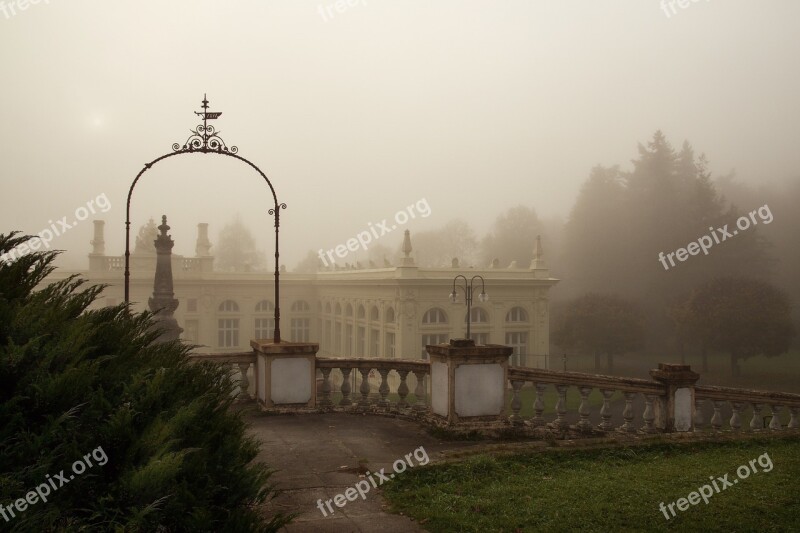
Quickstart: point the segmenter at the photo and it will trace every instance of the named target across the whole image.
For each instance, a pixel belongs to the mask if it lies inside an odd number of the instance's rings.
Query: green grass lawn
[[[643,447],[572,451],[557,450],[509,455],[476,455],[461,462],[410,469],[383,487],[393,510],[415,518],[430,532],[459,532],[572,531],[591,532],[644,531],[800,531],[800,438],[753,440],[720,443],[656,444]],[[774,466],[768,473],[756,462],[758,472],[710,497],[709,504],[699,503],[667,520],[659,509],[659,502],[668,504],[688,495],[709,481],[709,476],[720,477],[727,473],[731,481],[737,478],[736,469],[767,452]]]

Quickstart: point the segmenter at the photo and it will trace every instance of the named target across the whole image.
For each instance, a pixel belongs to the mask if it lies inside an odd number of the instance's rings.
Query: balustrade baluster
[[[644,394],[645,400],[645,409],[643,414],[644,428],[641,430],[645,433],[655,433],[656,429],[654,425],[655,416],[654,405],[657,396],[653,394]]]
[[[705,399],[696,398],[695,402],[694,419],[694,432],[700,432],[704,430],[705,421],[703,413],[703,407],[705,404]]]
[[[241,374],[239,386],[240,388],[240,394],[239,398],[243,400],[251,400],[252,398],[249,393],[249,380],[247,374],[251,363],[237,363]]]
[[[543,417],[544,405],[543,399],[547,384],[541,383],[536,383],[534,384],[536,391],[536,398],[534,404],[534,409],[535,415],[532,420],[533,427],[540,427],[545,425],[545,421]]]
[[[623,417],[625,421],[622,426],[618,429],[623,432],[635,432],[636,429],[633,423],[634,418],[633,405],[633,400],[636,393],[630,392],[624,392],[625,402],[625,407],[623,411]]]
[[[771,405],[772,417],[769,427],[772,430],[781,430],[782,426],[780,420],[780,415],[781,405]]]
[[[763,419],[761,415],[761,411],[763,407],[763,404],[752,403],[753,411],[753,416],[750,422],[750,428],[753,430],[758,430],[763,429]]]
[[[332,406],[331,393],[331,389],[330,376],[332,369],[330,368],[320,368],[323,378],[321,390],[321,397],[318,403],[320,407],[327,408]]]
[[[722,425],[721,408],[724,402],[719,400],[712,400],[713,407],[714,411],[710,422],[713,430],[716,431],[721,431]]]
[[[742,402],[731,402],[732,412],[731,418],[729,422],[731,427],[732,431],[739,431],[741,427],[741,411],[744,405]]]
[[[388,375],[391,369],[377,369],[380,375],[382,380],[379,389],[380,399],[378,402],[378,406],[382,408],[388,408],[390,404],[388,400],[388,396],[390,389],[388,383]]]
[[[798,424],[798,416],[797,418],[798,407],[794,406],[789,407],[790,416],[790,420],[788,425],[788,429],[798,429],[799,425]]]
[[[566,414],[566,393],[569,386],[560,384],[556,386],[559,397],[556,406],[557,419],[553,422],[555,428],[562,431],[567,429]]]
[[[358,406],[360,409],[364,409],[368,408],[370,404],[369,399],[370,390],[369,375],[370,368],[362,367],[358,369],[362,377],[360,388],[361,398],[358,402]]]
[[[398,408],[405,408],[409,406],[406,400],[409,390],[407,383],[408,370],[399,370],[398,373],[400,377],[400,383],[398,387],[398,394],[400,399],[397,405]]]
[[[609,431],[613,429],[613,426],[611,422],[611,415],[610,399],[614,393],[614,390],[601,389],[601,393],[603,397],[603,405],[600,412],[601,418],[602,420],[599,426],[600,429],[604,431]]]
[[[414,410],[419,411],[423,411],[427,409],[426,387],[424,385],[424,378],[428,373],[424,370],[414,370],[414,374],[417,379],[417,384],[415,390],[416,401],[413,407]]]
[[[522,417],[519,414],[522,404],[520,396],[520,391],[524,384],[524,381],[520,380],[512,380],[511,382],[513,390],[513,398],[511,403],[512,413],[510,420],[513,425],[522,425],[523,421]]]
[[[343,377],[343,380],[341,388],[342,398],[339,405],[346,407],[352,405],[352,401],[350,397],[351,391],[350,376],[352,371],[352,367],[346,367],[341,369]]]
[[[577,428],[582,431],[591,431],[592,427],[589,418],[590,411],[589,410],[589,402],[588,398],[592,390],[592,387],[579,387],[579,391],[581,398],[581,402],[578,411],[580,418],[579,422],[577,424]]]

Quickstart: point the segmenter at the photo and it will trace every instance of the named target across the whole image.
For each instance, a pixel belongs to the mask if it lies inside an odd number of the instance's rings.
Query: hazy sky
[[[657,0],[574,1],[360,0],[340,14],[331,1],[171,1],[48,0],[20,10],[18,0],[6,0],[0,14],[3,126],[0,130],[0,231],[38,231],[104,193],[112,209],[94,216],[106,219],[107,254],[123,253],[125,200],[131,181],[146,162],[171,151],[171,144],[186,140],[205,92],[221,117],[215,124],[226,141],[266,171],[288,209],[282,213],[282,260],[291,268],[310,249],[331,248],[418,200],[427,199],[432,215],[404,225],[413,232],[436,227],[457,216],[466,219],[482,234],[500,212],[520,203],[534,207],[542,216],[567,215],[581,184],[595,164],[630,166],[638,142],[646,142],[658,128],[678,147],[685,138],[708,157],[715,175],[735,170],[742,181],[771,182],[798,178],[800,166],[800,68],[800,1],[723,0],[691,2],[667,16]],[[252,170],[230,158],[196,154],[171,158],[147,172],[134,193],[132,216],[135,230],[151,216],[169,215],[177,252],[193,256],[197,222],[210,222],[212,243],[222,225],[239,211],[266,251],[273,247],[270,191]],[[66,264],[85,268],[93,226],[87,219],[52,242],[67,251]],[[394,246],[400,230],[379,241]]]

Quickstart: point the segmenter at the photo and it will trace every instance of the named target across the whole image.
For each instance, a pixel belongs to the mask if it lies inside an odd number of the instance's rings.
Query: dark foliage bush
[[[276,493],[268,482],[271,472],[264,464],[254,463],[259,444],[246,434],[246,423],[231,409],[232,385],[226,370],[212,363],[193,364],[188,361],[189,347],[177,342],[156,344],[150,314],[133,314],[126,305],[90,310],[89,306],[104,288],[86,285],[76,276],[49,284],[41,283],[54,269],[55,252],[33,252],[7,264],[0,261],[0,505],[8,506],[63,470],[68,479],[75,461],[99,448],[108,457],[105,465],[96,464],[50,494],[46,503],[40,500],[12,517],[7,509],[8,521],[0,517],[0,531],[275,531],[287,521],[287,516],[260,517],[257,506]],[[13,233],[0,236],[0,256],[28,239]]]

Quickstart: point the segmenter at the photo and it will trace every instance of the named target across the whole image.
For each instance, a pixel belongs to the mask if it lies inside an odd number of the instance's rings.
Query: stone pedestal
[[[460,422],[492,420],[500,420],[504,418],[507,384],[508,358],[513,352],[513,347],[498,345],[475,346],[474,341],[463,339],[451,339],[450,344],[427,345],[426,349],[430,357],[431,409],[434,414],[444,418],[448,424],[456,424]]]
[[[657,414],[655,422],[656,426],[668,432],[689,432],[694,430],[695,385],[700,376],[691,370],[689,365],[659,363],[659,367],[650,371],[651,378],[665,384],[666,394],[666,405],[662,413]]]
[[[281,342],[276,344],[271,341],[250,340],[256,355],[256,396],[259,403],[268,408],[285,406],[314,408],[316,401],[316,354],[319,349],[319,343],[303,343]]]

